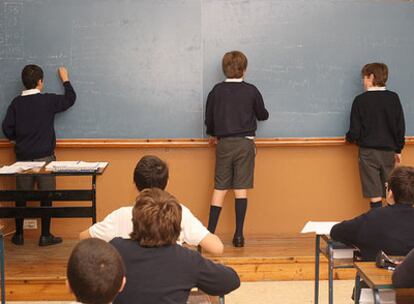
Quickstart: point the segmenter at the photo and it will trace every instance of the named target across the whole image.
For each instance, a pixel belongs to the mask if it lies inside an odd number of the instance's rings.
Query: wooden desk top
[[[362,279],[366,282],[369,287],[375,289],[387,289],[394,288],[392,282],[392,277],[393,271],[391,270],[376,267],[375,262],[355,262],[354,265]]]

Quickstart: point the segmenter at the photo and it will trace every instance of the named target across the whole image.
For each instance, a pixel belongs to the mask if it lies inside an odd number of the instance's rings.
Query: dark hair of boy
[[[397,166],[392,172],[389,178],[388,183],[389,188],[392,192],[395,203],[400,204],[414,205],[414,168],[406,166]]]
[[[223,57],[222,62],[222,66],[223,72],[227,78],[242,78],[244,72],[247,68],[247,62],[248,64],[247,58],[242,52],[238,51],[230,51],[232,52],[227,52]]]
[[[168,182],[169,172],[167,164],[156,156],[148,155],[143,157],[142,157],[136,166],[134,172],[134,182],[138,190],[141,191],[147,188],[152,188],[156,187],[164,190]]]
[[[181,230],[181,218],[182,209],[176,198],[167,192],[157,188],[151,188],[149,189],[144,189],[137,198],[137,200],[132,212],[133,231],[130,235],[132,240],[137,240],[141,247],[158,247],[176,244],[178,238]]]
[[[43,81],[44,74],[43,71],[39,66],[31,64],[32,65],[27,65],[23,68],[21,78],[22,76],[22,81],[24,86],[27,90],[36,88],[40,79],[41,80]]]
[[[374,74],[373,85],[379,87],[384,87],[386,84],[388,77],[388,68],[386,64],[382,63],[369,63],[371,64],[367,64],[362,68],[361,73],[362,77],[367,76],[369,77],[372,73],[373,76]]]
[[[125,268],[121,257],[118,252],[111,244],[99,239],[88,239],[82,241],[77,244],[70,255],[67,267],[67,276],[69,285],[78,302],[86,304],[106,304],[112,302],[120,290],[125,276]]]

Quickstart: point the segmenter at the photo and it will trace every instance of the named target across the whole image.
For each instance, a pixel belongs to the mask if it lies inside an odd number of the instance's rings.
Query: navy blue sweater
[[[213,136],[222,137],[237,136],[241,137],[246,136],[254,136],[257,128],[257,120],[268,120],[269,114],[265,107],[262,96],[258,90],[254,85],[244,82],[224,82],[216,84],[208,96],[206,107],[205,121],[207,134]]]
[[[405,140],[405,123],[403,110],[398,95],[394,92],[386,90],[384,91],[368,91],[357,96],[354,101],[352,106],[349,132],[346,135],[347,141],[356,143],[361,147],[379,149],[377,150],[395,151],[395,153],[400,153],[404,146]]]
[[[11,103],[8,109],[2,125],[3,132],[8,139],[16,142],[15,147],[16,159],[22,161],[35,159],[53,155],[56,144],[56,139],[54,125],[55,114],[66,110],[74,104],[76,99],[76,94],[70,82],[66,82],[63,84],[65,91],[64,95],[50,94],[51,93],[41,94],[36,94],[16,97]]]

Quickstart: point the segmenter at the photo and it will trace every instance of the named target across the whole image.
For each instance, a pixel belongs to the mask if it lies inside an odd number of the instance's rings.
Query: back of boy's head
[[[137,198],[137,200],[132,212],[133,231],[130,235],[131,239],[137,241],[143,247],[159,247],[168,245],[172,245],[176,243],[181,231],[181,224],[182,210],[181,205],[177,202],[176,198],[167,192],[157,188],[156,188],[142,190]]]
[[[43,77],[44,77],[43,71],[39,66],[31,64],[32,65],[27,65],[23,68],[22,73],[22,81],[24,86],[27,90],[36,88],[40,79],[41,80],[43,81]]]
[[[242,78],[245,70],[247,69],[247,62],[248,64],[247,58],[242,52],[238,51],[230,51],[232,52],[227,52],[223,57],[222,62],[222,66],[223,72],[227,78]]]
[[[151,188],[156,187],[164,190],[168,182],[169,174],[168,167],[166,163],[156,156],[148,155],[141,158],[137,164],[134,171],[134,181],[136,186],[139,191],[141,191],[147,188]]]
[[[383,87],[385,86],[388,78],[388,68],[386,64],[382,63],[370,63],[368,64],[367,64],[362,68],[361,73],[362,77],[367,76],[369,77],[372,73],[374,75],[373,84],[374,86]]]
[[[392,172],[389,178],[388,183],[389,188],[392,192],[394,199],[395,203],[400,204],[414,205],[414,168],[406,166],[397,166]]]
[[[69,259],[67,267],[67,277],[69,285],[78,302],[89,304],[104,304],[112,302],[121,288],[125,274],[125,268],[122,259],[116,249],[111,245],[100,239],[87,239],[78,243],[73,250]]]

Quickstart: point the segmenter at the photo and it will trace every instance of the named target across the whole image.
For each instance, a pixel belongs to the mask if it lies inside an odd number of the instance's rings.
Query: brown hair
[[[374,86],[378,86],[382,87],[385,86],[388,78],[388,68],[386,64],[382,63],[369,63],[371,64],[367,64],[362,68],[361,73],[362,77],[366,76],[370,76],[372,74],[374,75],[373,84]]]
[[[121,257],[115,248],[111,244],[99,239],[87,239],[78,243],[73,250],[69,258],[67,266],[67,277],[70,288],[76,298],[77,302],[88,304],[102,304],[111,303],[120,290],[125,274],[125,268]]]
[[[137,198],[135,205],[132,212],[133,231],[130,235],[132,239],[138,241],[141,247],[158,247],[175,244],[179,236],[181,229],[181,216],[182,210],[181,205],[177,202],[176,198],[167,192],[157,188],[144,189]]]
[[[238,51],[230,51],[232,52],[228,52],[223,56],[222,63],[222,68],[224,73],[227,78],[242,78],[244,72],[247,68],[247,62],[248,64],[247,58],[242,52]]]
[[[169,176],[169,172],[167,164],[162,160],[156,156],[150,155],[146,155],[139,160],[134,171],[134,181],[137,188],[140,191],[147,188],[151,188],[155,187],[164,190],[167,184]]]
[[[388,182],[388,186],[391,190],[394,198],[395,203],[400,204],[414,205],[414,168],[406,166],[397,166],[392,172],[389,178]]]

